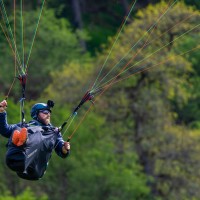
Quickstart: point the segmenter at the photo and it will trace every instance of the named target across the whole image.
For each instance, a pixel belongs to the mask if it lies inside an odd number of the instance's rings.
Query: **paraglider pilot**
[[[8,145],[7,143],[6,163],[9,168],[16,172],[18,176],[24,179],[31,180],[37,180],[41,178],[44,174],[47,168],[47,166],[53,150],[55,150],[56,154],[62,158],[66,158],[70,153],[70,143],[64,141],[60,132],[58,128],[54,127],[50,122],[51,112],[54,105],[53,101],[49,100],[46,105],[46,103],[38,103],[33,106],[31,110],[31,117],[34,119],[27,124],[21,123],[9,125],[7,122],[7,115],[6,111],[7,105],[7,101],[5,100],[0,103],[0,134],[5,137],[9,138]]]

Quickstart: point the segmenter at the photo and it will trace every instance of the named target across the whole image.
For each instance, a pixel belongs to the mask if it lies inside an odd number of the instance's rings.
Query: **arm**
[[[0,113],[0,134],[5,137],[8,138],[10,137],[12,133],[17,127],[17,125],[9,125],[7,122],[7,115],[5,111],[4,113]]]
[[[5,111],[7,106],[7,102],[5,100],[1,102],[0,105],[0,134],[4,136],[5,137],[9,138],[11,135],[14,129],[15,130],[17,127],[17,125],[9,125],[7,122],[7,116],[6,111]]]
[[[57,138],[55,151],[57,154],[59,156],[63,158],[66,158],[70,153],[70,144],[69,142],[65,142],[62,137],[61,133],[58,133],[58,138]]]

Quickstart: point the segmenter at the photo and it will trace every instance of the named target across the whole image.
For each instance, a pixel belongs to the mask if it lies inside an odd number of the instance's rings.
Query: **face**
[[[46,125],[47,125],[51,122],[50,121],[51,112],[47,110],[43,110],[39,112],[38,117],[39,121]]]

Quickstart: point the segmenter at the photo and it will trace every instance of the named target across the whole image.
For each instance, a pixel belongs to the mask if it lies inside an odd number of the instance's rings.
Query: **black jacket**
[[[21,130],[21,123],[17,124],[9,125],[7,122],[6,113],[0,113],[0,133],[5,137],[10,137],[8,144],[8,150],[6,156],[6,162],[9,168],[17,172],[18,175],[22,178],[30,180],[37,180],[43,176],[45,172],[50,158],[54,148],[58,156],[64,158],[68,156],[69,152],[66,154],[62,153],[62,149],[64,142],[61,134],[58,129],[50,124],[46,126],[42,124],[38,121],[34,120],[24,125],[28,131],[28,138],[26,142],[23,146],[18,147],[13,144],[11,136],[15,129]]]

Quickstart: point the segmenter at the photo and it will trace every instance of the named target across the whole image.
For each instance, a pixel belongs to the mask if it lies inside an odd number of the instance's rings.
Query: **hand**
[[[4,101],[0,102],[0,113],[6,112],[5,111],[7,107],[7,101],[6,100],[2,100]]]
[[[68,142],[64,142],[64,144],[62,148],[63,153],[66,154],[70,151],[70,143]]]

